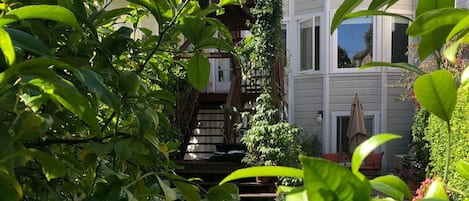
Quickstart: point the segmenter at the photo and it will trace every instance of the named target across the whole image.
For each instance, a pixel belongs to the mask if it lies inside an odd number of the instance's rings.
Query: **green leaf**
[[[0,39],[1,37],[0,44],[0,48],[5,58],[6,63],[11,66],[12,65],[14,64],[15,60],[15,53],[13,45],[9,34],[0,26]]]
[[[32,52],[39,55],[44,56],[51,57],[51,55],[48,47],[40,40],[28,33],[24,32],[23,31],[11,28],[5,28],[5,29],[9,34],[11,37],[12,42],[13,40],[13,45]]]
[[[451,41],[452,38],[456,36],[460,33],[466,30],[469,26],[469,15],[466,16],[466,17],[456,24],[448,35],[447,34],[446,40],[447,42]]]
[[[116,157],[118,161],[122,161],[127,159],[131,157],[132,149],[126,142],[122,141],[119,141],[114,144],[114,150],[116,154]]]
[[[461,78],[462,87],[468,87],[469,85],[469,67],[466,67],[462,73]]]
[[[200,194],[198,186],[195,185],[190,183],[184,178],[180,176],[172,174],[163,174],[166,175],[171,181],[171,182],[181,194],[183,196],[184,200],[191,201],[198,201],[202,198],[200,198]]]
[[[10,175],[5,175],[2,171],[0,174],[0,195],[2,195],[2,199],[5,200],[20,200],[23,196],[23,190],[21,186],[16,179]]]
[[[368,8],[368,10],[377,10],[385,6],[386,6],[385,10],[386,9],[390,7],[395,4],[398,0],[373,0],[370,4]]]
[[[427,199],[431,198],[436,199],[445,200],[449,201],[446,191],[441,181],[439,180],[435,180],[437,181],[432,182],[425,195],[424,200]]]
[[[406,32],[408,35],[415,36],[421,36],[429,33],[442,27],[445,27],[449,25],[456,25],[469,14],[469,12],[467,9],[449,8],[440,9],[429,11],[424,14],[417,17],[413,23],[411,23]],[[446,38],[446,34],[445,36],[442,38]]]
[[[219,4],[217,5],[221,6],[230,5],[228,4],[235,5],[240,5],[240,0],[220,0]]]
[[[273,166],[260,166],[258,167],[252,167],[244,168],[236,170],[226,177],[220,182],[220,185],[230,181],[246,178],[254,177],[258,176],[271,177],[275,177],[279,176],[280,177],[303,178],[303,172],[301,169],[291,168],[293,167]]]
[[[424,1],[418,1],[417,7],[416,10],[416,15],[417,17],[428,11],[431,11],[437,9],[448,7],[454,7],[455,3],[454,0],[426,0]]]
[[[361,165],[367,156],[374,150],[386,142],[387,142],[394,139],[400,138],[402,137],[397,135],[385,133],[383,134],[374,135],[362,143],[358,146],[356,148],[352,156],[351,167],[352,172],[358,177],[361,179],[364,179],[364,177],[359,171],[359,169]]]
[[[443,45],[445,42],[444,37],[449,33],[450,29],[450,27],[442,27],[434,31],[423,36],[419,43],[418,49],[418,53],[420,61],[422,61],[428,57],[430,55],[441,50]]]
[[[371,16],[390,16],[399,17],[405,19],[409,21],[412,21],[412,19],[403,15],[398,14],[394,13],[384,12],[386,11],[372,10],[362,10],[364,11],[359,11],[348,14],[344,16],[343,20],[345,20],[353,18]]]
[[[370,62],[365,64],[360,67],[360,70],[365,69],[376,67],[393,67],[402,69],[410,71],[419,74],[417,75],[422,75],[426,74],[426,73],[416,66],[412,65],[408,63],[398,63],[380,62]]]
[[[108,87],[104,85],[102,77],[93,71],[86,68],[75,68],[74,71],[73,75],[85,86],[92,92],[96,94],[101,101],[110,107],[115,110],[117,110],[119,106],[119,100],[116,94],[113,93]]]
[[[307,190],[303,187],[295,187],[283,186],[279,186],[277,189],[277,194],[285,193],[285,201],[308,201],[308,199]]]
[[[225,184],[215,186],[210,188],[208,191],[207,196],[208,201],[238,201],[240,200],[238,187],[234,184],[230,183],[223,183]]]
[[[455,41],[448,47],[444,50],[443,55],[451,62],[455,63],[457,62],[456,57],[460,45],[469,43],[469,34],[465,34],[465,35],[461,37]]]
[[[73,13],[67,9],[63,7],[55,5],[28,5],[12,10],[5,15],[0,18],[0,27],[20,20],[37,18],[40,19],[46,19],[56,21],[61,23],[66,24],[76,29],[81,31],[81,28]]]
[[[116,9],[104,11],[100,13],[92,19],[90,19],[96,27],[101,26],[110,22],[114,19],[122,15],[127,14],[134,9],[130,8],[118,8]]]
[[[83,96],[74,86],[71,82],[62,78],[56,77],[55,78],[39,79],[34,79],[29,81],[28,84],[38,87],[43,92],[49,95],[50,99],[54,100],[55,102],[59,103],[76,115],[87,124],[95,131],[99,131],[98,121],[94,112],[87,101]]]
[[[176,192],[172,189],[171,189],[169,185],[162,180],[161,179],[161,178],[157,176],[158,183],[160,187],[163,191],[166,201],[172,201],[177,199]]]
[[[210,64],[208,58],[204,55],[200,54],[196,54],[189,60],[187,68],[187,72],[189,80],[193,87],[199,90],[203,90],[208,84],[210,73]]]
[[[337,10],[333,17],[330,30],[330,33],[333,34],[334,32],[345,19],[344,19],[346,15],[352,12],[363,0],[347,0],[343,1],[339,8]]]
[[[367,179],[360,179],[351,173],[349,169],[330,161],[319,158],[315,158],[303,156],[299,156],[303,165],[304,171],[304,180],[303,178],[304,186],[307,190],[308,200],[364,200],[368,200],[371,192],[371,187]]]
[[[207,24],[207,21],[202,17],[188,16],[183,18],[182,18],[178,26],[182,32],[189,42],[191,42],[196,48],[197,50],[200,46],[200,43],[205,40],[209,39],[213,37],[217,29],[217,27],[213,25]]]
[[[459,160],[461,161],[456,162],[456,171],[465,179],[469,179],[469,162],[464,160]]]
[[[456,104],[457,94],[457,88],[455,82],[452,77],[451,73],[446,70],[438,70],[429,74],[423,75],[416,80],[414,84],[414,88],[415,94],[419,103],[441,119],[448,122],[450,119]]]
[[[37,160],[42,166],[44,168],[42,168],[47,180],[49,181],[52,179],[64,176],[67,171],[67,170],[64,164],[53,157],[41,151],[36,149],[31,148],[25,150],[25,154],[29,155],[33,158]]]
[[[411,199],[412,197],[411,191],[409,189],[406,183],[404,182],[398,177],[391,175],[384,175],[386,176],[381,176],[374,179],[370,181],[372,188],[387,195],[388,195],[397,200],[403,200],[405,196],[407,199]]]

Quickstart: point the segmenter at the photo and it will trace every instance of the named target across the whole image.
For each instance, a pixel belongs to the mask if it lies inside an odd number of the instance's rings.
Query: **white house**
[[[412,120],[414,108],[410,101],[395,101],[396,97],[402,93],[402,89],[390,88],[390,84],[394,84],[400,79],[400,70],[388,68],[379,68],[364,70],[358,70],[359,65],[370,61],[407,62],[406,50],[410,40],[405,34],[408,23],[402,19],[386,16],[362,18],[349,20],[343,23],[334,33],[330,34],[330,26],[334,13],[342,1],[338,0],[284,0],[284,25],[286,33],[287,55],[289,61],[288,78],[289,121],[303,127],[307,134],[317,135],[322,145],[322,152],[345,152],[347,148],[346,133],[352,102],[357,93],[365,110],[365,118],[368,135],[383,133],[391,133],[400,134],[402,138],[386,144],[377,150],[384,152],[383,163],[384,170],[393,171],[394,155],[407,153],[410,141]],[[413,18],[416,1],[410,0],[401,0],[388,10]],[[359,9],[366,9],[369,2],[365,2]]]

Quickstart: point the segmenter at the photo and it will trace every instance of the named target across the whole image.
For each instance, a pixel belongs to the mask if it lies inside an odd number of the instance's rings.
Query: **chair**
[[[322,156],[322,158],[329,160],[333,162],[334,162],[338,163],[339,161],[340,156],[339,155],[338,153],[323,153]]]
[[[377,174],[382,168],[382,158],[384,154],[384,152],[379,152],[381,153],[373,153],[369,154],[365,160],[363,165],[360,168],[361,171],[370,171],[374,172],[374,175],[377,176]]]

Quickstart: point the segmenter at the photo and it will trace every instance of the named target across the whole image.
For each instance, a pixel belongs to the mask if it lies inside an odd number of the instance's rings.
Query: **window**
[[[364,64],[371,62],[373,57],[373,22],[372,18],[368,17],[361,17],[344,21],[338,28],[338,68],[356,68]]]
[[[399,62],[403,62],[407,63],[408,62],[408,58],[406,54],[408,45],[408,37],[406,34],[406,30],[408,27],[409,23],[407,20],[400,18],[395,17],[393,18],[392,31],[392,35],[391,62],[395,63]]]
[[[331,145],[330,151],[340,153],[340,152],[349,153],[349,140],[347,134],[348,124],[350,117],[350,112],[331,112],[332,122],[332,132],[333,134],[330,141]],[[367,136],[369,137],[379,132],[379,111],[365,111],[365,125],[367,132]]]
[[[300,48],[300,71],[314,70],[316,71],[320,70],[320,50],[319,52],[320,44],[320,17],[315,17],[311,19],[300,22],[299,27],[300,25],[300,38],[299,36],[300,42],[299,46]]]

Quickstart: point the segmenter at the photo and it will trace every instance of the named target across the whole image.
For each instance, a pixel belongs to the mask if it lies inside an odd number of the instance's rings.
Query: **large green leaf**
[[[185,200],[190,201],[198,201],[201,199],[200,196],[199,188],[195,185],[191,183],[189,183],[186,179],[182,177],[177,175],[164,173],[170,180],[171,182],[181,194]]]
[[[334,32],[344,20],[345,16],[353,11],[363,0],[346,0],[344,1],[343,1],[339,8],[337,10],[333,17],[330,30],[330,33],[333,34]]]
[[[437,9],[448,7],[454,7],[455,3],[455,1],[453,0],[427,0],[423,1],[418,1],[418,2],[416,10],[416,15],[417,17],[428,11],[431,11]]]
[[[376,10],[380,9],[385,6],[386,6],[385,10],[386,9],[390,7],[395,4],[398,0],[373,0],[369,5],[368,10]]]
[[[187,72],[189,80],[193,87],[199,90],[203,90],[208,84],[210,73],[210,64],[208,59],[205,55],[199,54],[195,54],[189,61],[187,67]]]
[[[374,10],[361,10],[363,11],[359,11],[348,14],[344,16],[343,20],[347,20],[347,19],[360,17],[373,16],[388,16],[399,17],[405,19],[409,21],[412,21],[412,19],[406,16],[394,13],[384,12],[386,11]]]
[[[446,40],[447,42],[451,41],[452,38],[456,36],[460,33],[467,30],[469,26],[469,15],[468,15],[464,18],[454,26],[450,33],[447,35]],[[466,33],[465,36],[467,33],[466,31]]]
[[[450,61],[455,63],[457,62],[456,57],[457,56],[460,45],[465,44],[469,44],[469,30],[466,30],[466,33],[458,39],[452,43],[451,43],[449,47],[448,47],[444,50],[443,55]],[[469,19],[469,18],[467,19],[468,21]]]
[[[42,168],[47,180],[49,181],[52,179],[64,176],[67,171],[67,170],[64,164],[55,158],[41,151],[36,149],[31,148],[25,150],[24,153],[31,156],[31,157],[35,159],[41,164],[43,168]]]
[[[40,40],[28,33],[24,32],[23,31],[11,28],[5,28],[5,29],[10,35],[13,42],[13,45],[42,56],[51,56],[49,48]]]
[[[442,182],[439,180],[435,180],[437,181],[433,181],[426,193],[423,200],[436,200],[434,199],[440,200],[444,200],[449,201],[447,194]]]
[[[409,189],[406,183],[400,179],[400,178],[393,175],[384,175],[386,176],[381,176],[374,179],[370,181],[372,188],[387,195],[388,195],[397,200],[403,200],[405,196],[407,199],[411,199],[412,197],[411,191]]]
[[[367,156],[374,150],[386,142],[394,139],[401,138],[401,136],[390,134],[385,133],[383,134],[374,135],[362,143],[358,146],[356,148],[352,156],[352,160],[351,162],[352,164],[351,169],[354,174],[361,179],[364,179],[364,177],[359,171],[359,169],[361,165]]]
[[[469,87],[469,67],[466,67],[462,73],[461,78],[462,87]]]
[[[455,82],[452,77],[451,73],[446,70],[438,70],[428,74],[421,76],[415,81],[414,85],[414,89],[417,99],[421,105],[437,116],[441,119],[445,121],[449,121],[453,112],[456,103],[457,95],[457,88]]]
[[[148,9],[155,18],[158,24],[163,26],[164,25],[168,23],[172,16],[172,9],[170,4],[168,4],[172,1],[162,0],[128,0],[128,1],[142,6]]]
[[[308,197],[307,190],[303,187],[294,187],[284,186],[281,186],[277,187],[277,194],[280,194],[280,196],[284,196],[285,197],[285,201],[308,201]]]
[[[114,144],[114,150],[116,155],[116,159],[119,161],[122,161],[127,159],[131,157],[132,152],[132,148],[124,141],[119,141]]]
[[[96,94],[101,101],[107,105],[115,110],[117,110],[119,106],[119,100],[116,94],[113,93],[108,87],[104,85],[102,77],[93,71],[87,68],[76,68],[74,71],[73,75],[85,86],[92,92]]]
[[[225,184],[215,186],[209,189],[207,196],[208,201],[238,201],[240,200],[238,187],[234,184],[230,183],[223,183]]]
[[[469,162],[464,160],[459,160],[461,161],[456,162],[456,169],[459,174],[460,175],[467,180],[468,178],[469,180]]]
[[[6,63],[9,65],[13,65],[15,61],[15,57],[16,57],[13,45],[9,34],[0,26],[0,50],[2,51],[5,58]]]
[[[91,18],[90,21],[95,21],[92,23],[96,26],[100,26],[106,24],[110,22],[114,19],[122,15],[127,14],[134,9],[130,8],[118,8],[111,10],[103,11],[94,16],[92,16],[93,18],[89,17]]]
[[[432,54],[440,51],[445,43],[445,35],[449,33],[451,28],[450,26],[445,26],[447,27],[442,27],[423,36],[419,43],[418,50],[419,59],[422,61]]]
[[[87,124],[95,131],[99,131],[99,127],[95,112],[91,108],[85,97],[77,90],[71,82],[62,78],[57,77],[52,79],[49,78],[45,79],[34,79],[29,81],[28,84],[35,86],[42,90],[44,93],[48,94],[50,98],[56,102],[61,104],[67,109],[76,115]]]
[[[467,9],[449,8],[440,9],[431,11],[417,17],[413,23],[409,26],[407,30],[407,34],[414,36],[421,36],[429,33],[442,27],[445,27],[449,25],[456,25],[469,14],[469,12]],[[446,38],[446,34],[445,36],[442,38]]]
[[[319,158],[314,158],[302,156],[300,157],[304,170],[304,179],[303,177],[304,186],[307,191],[308,199],[317,201],[326,200],[368,200],[371,192],[371,187],[367,179],[360,179],[351,173],[349,169],[330,161]]]
[[[59,103],[76,115],[94,130],[99,131],[98,121],[94,112],[91,108],[87,100],[70,81],[58,76],[51,68],[53,67],[59,70],[65,69],[69,71],[74,71],[73,67],[63,62],[49,58],[40,57],[40,58],[30,59],[12,66],[2,73],[0,75],[0,86],[7,84],[21,75],[26,75],[36,78],[29,81],[28,84],[38,87],[53,100],[58,103]]]
[[[419,74],[417,75],[422,75],[426,74],[426,73],[416,66],[412,65],[408,63],[399,63],[381,62],[370,62],[360,66],[360,69],[364,69],[376,67],[393,67],[402,69],[410,71]]]
[[[240,1],[242,0],[220,0],[219,2],[219,6],[223,6],[231,4],[234,5],[240,5]]]
[[[201,43],[206,40],[212,38],[216,32],[217,28],[216,26],[208,24],[205,18],[201,17],[188,16],[181,19],[179,24],[178,26],[182,32],[189,42],[191,42],[197,48],[195,49],[200,48],[202,44]]]
[[[77,30],[81,30],[81,28],[73,13],[67,9],[63,7],[55,5],[28,5],[12,10],[5,15],[0,18],[0,26],[6,25],[20,20],[37,18],[42,19],[46,19],[56,21],[65,24],[69,25]]]
[[[246,178],[254,177],[258,176],[271,177],[277,177],[275,176],[284,177],[299,178],[303,178],[303,172],[301,169],[291,168],[293,167],[273,166],[261,166],[257,167],[252,167],[244,168],[236,170],[226,177],[220,182],[220,185],[230,181]]]
[[[164,181],[159,177],[157,176],[158,183],[160,187],[163,191],[165,198],[166,201],[172,201],[177,199],[177,195],[175,191],[169,185],[169,184]]]

